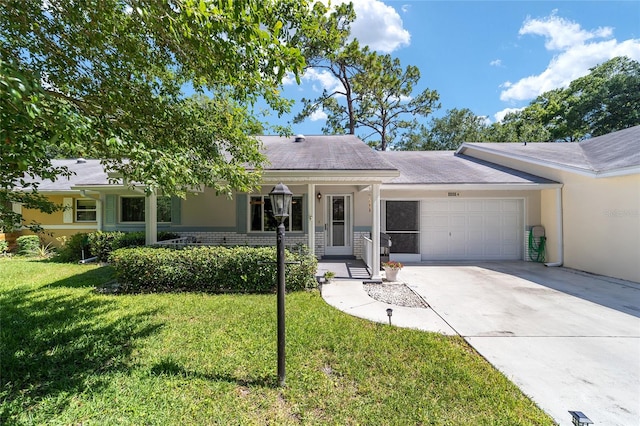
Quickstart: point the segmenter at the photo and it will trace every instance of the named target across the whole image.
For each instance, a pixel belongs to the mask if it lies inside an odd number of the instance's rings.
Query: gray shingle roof
[[[104,185],[108,183],[108,176],[100,163],[100,160],[90,159],[80,161],[76,159],[65,159],[63,160],[53,160],[52,163],[55,167],[66,167],[74,174],[68,178],[66,177],[58,177],[56,181],[46,180],[41,181],[38,187],[39,191],[70,191],[72,186],[79,185]],[[28,182],[32,179],[26,179]]]
[[[264,136],[259,137],[264,146],[264,151],[270,163],[265,165],[264,170],[269,171],[287,170],[312,171],[370,171],[372,176],[376,176],[376,172],[387,171],[395,171],[394,167],[361,140],[352,135],[345,135],[331,136],[306,136],[304,141],[296,142],[294,137]],[[69,191],[73,186],[86,185],[92,186],[108,184],[108,175],[103,169],[99,160],[89,159],[82,163],[74,159],[67,160],[53,160],[53,165],[58,167],[65,166],[75,174],[68,178],[60,177],[55,181],[45,180],[40,183],[39,190],[46,191]]]
[[[593,138],[577,143],[529,143],[525,145],[521,143],[465,143],[458,152],[465,153],[465,145],[495,152],[497,154],[516,155],[521,158],[544,162],[561,167],[565,166],[597,173],[606,172],[635,167],[640,167],[640,125],[624,130]]]
[[[264,136],[258,137],[263,142],[270,164],[265,166],[265,170],[394,170],[393,166],[356,136],[350,135],[341,135],[331,136],[323,135],[321,136],[305,136],[304,141],[296,142],[294,137]]]
[[[470,157],[465,155],[457,154],[453,151],[393,151],[379,153],[400,171],[400,176],[387,183],[394,184],[533,184],[556,183],[547,179]]]

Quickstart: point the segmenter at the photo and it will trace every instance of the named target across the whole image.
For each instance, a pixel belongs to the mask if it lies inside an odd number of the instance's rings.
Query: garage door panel
[[[421,252],[423,260],[502,260],[522,258],[523,218],[523,201],[515,199],[491,199],[487,200],[477,199],[471,200],[458,199],[454,200],[423,200],[421,219]]]
[[[434,200],[428,203],[422,203],[423,205],[421,208],[423,212],[447,212],[449,211],[449,207],[448,200],[444,200],[438,201]]]
[[[449,219],[448,215],[434,214],[433,214],[429,216],[428,228],[448,228],[449,224]]]
[[[478,228],[482,228],[484,224],[484,218],[482,215],[474,214],[467,218],[467,224],[470,229]]]
[[[502,211],[502,207],[501,200],[485,200],[484,203],[484,210],[482,211],[489,212],[498,212]]]
[[[466,225],[467,219],[467,217],[463,215],[457,215],[457,214],[449,217],[449,221],[448,223],[450,228],[459,229],[464,229],[468,226]]]
[[[508,211],[518,213],[521,211],[521,201],[517,200],[502,200],[502,211],[506,212]]]
[[[484,211],[484,204],[483,200],[468,200],[466,203],[466,211],[471,212],[480,212]]]

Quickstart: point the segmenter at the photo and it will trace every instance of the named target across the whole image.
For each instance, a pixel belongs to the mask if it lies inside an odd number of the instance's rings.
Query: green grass
[[[173,294],[116,296],[96,293],[93,288],[112,280],[111,268],[18,259],[0,259],[0,424],[167,425],[246,424],[323,424],[552,425],[552,420],[459,338],[396,328],[351,317],[326,305],[317,291],[293,293],[286,296],[287,344],[287,387],[278,388],[276,369],[276,295],[229,295]]]

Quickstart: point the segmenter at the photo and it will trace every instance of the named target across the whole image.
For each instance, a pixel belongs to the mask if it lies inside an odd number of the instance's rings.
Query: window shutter
[[[63,223],[73,223],[74,212],[73,203],[73,198],[69,198],[65,197],[64,199],[63,197],[63,204],[64,208],[63,213]]]
[[[182,201],[180,197],[173,196],[172,198],[171,211],[171,221],[172,225],[180,225],[181,223],[181,201]]]
[[[238,233],[247,233],[248,211],[248,199],[247,194],[236,194],[236,228]]]
[[[116,195],[108,194],[105,198],[105,207],[104,212],[105,224],[114,225],[116,222],[116,216],[117,218],[116,211],[117,199]]]
[[[307,200],[308,198],[307,194],[303,194],[302,197],[302,229],[303,233],[307,233],[308,231],[308,218],[310,213],[308,210]]]

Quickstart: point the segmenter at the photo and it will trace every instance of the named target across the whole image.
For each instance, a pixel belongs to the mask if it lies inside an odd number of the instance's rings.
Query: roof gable
[[[507,157],[538,164],[553,168],[566,169],[584,174],[605,176],[623,174],[635,174],[640,173],[640,125],[576,143],[465,143],[458,149],[458,153],[473,156],[474,151],[480,151],[493,155]]]

